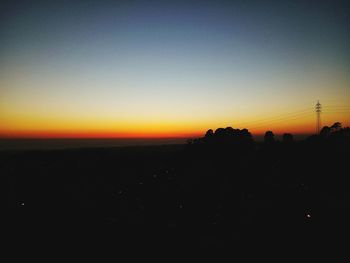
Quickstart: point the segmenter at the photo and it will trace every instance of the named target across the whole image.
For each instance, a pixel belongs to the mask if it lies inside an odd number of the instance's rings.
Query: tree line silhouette
[[[27,244],[32,242],[24,233],[41,237],[41,240],[57,240],[62,237],[66,243],[82,244],[94,247],[107,244],[115,249],[138,249],[176,251],[190,249],[225,251],[229,252],[238,247],[250,248],[295,244],[307,246],[311,243],[319,245],[329,241],[340,240],[347,222],[350,200],[348,180],[348,159],[350,151],[350,129],[337,122],[330,126],[323,127],[319,135],[314,135],[300,141],[294,140],[293,134],[285,133],[279,142],[272,131],[266,131],[263,142],[256,142],[247,129],[221,128],[207,131],[203,137],[189,140],[186,145],[177,145],[48,151],[18,151],[0,152],[0,170],[6,190],[6,202],[13,212],[6,214],[11,235]]]

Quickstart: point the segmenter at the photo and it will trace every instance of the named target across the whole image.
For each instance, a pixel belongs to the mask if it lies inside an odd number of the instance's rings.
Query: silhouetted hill
[[[185,145],[152,146],[97,149],[50,151],[0,152],[0,168],[2,183],[5,187],[5,202],[11,210],[5,214],[6,226],[10,232],[9,236],[26,244],[31,244],[31,236],[39,237],[39,244],[61,240],[65,243],[91,247],[106,246],[117,251],[127,249],[134,251],[141,249],[172,251],[217,251],[221,253],[244,249],[248,250],[260,247],[292,246],[307,250],[311,246],[319,247],[332,245],[344,237],[349,218],[350,200],[348,177],[348,161],[350,154],[349,128],[334,127],[330,129],[325,128],[319,136],[312,136],[302,141],[294,141],[292,134],[286,134],[281,141],[276,140],[272,132],[266,132],[264,143],[256,143],[248,131],[227,127],[209,131],[201,138],[191,140]]]

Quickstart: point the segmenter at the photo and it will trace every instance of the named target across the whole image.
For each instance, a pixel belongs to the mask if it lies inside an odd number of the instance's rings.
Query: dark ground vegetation
[[[334,126],[322,128],[320,135],[294,142],[292,134],[285,134],[282,141],[276,141],[272,132],[266,132],[265,142],[255,142],[248,131],[230,128],[209,130],[203,138],[189,141],[187,145],[177,145],[45,151],[0,151],[0,171],[5,194],[4,198],[8,211],[1,216],[6,219],[6,227],[9,232],[8,243],[15,247],[31,245],[39,251],[52,247],[62,252],[67,246],[76,251],[80,246],[85,254],[99,246],[116,254],[127,249],[137,254],[140,249],[156,253],[160,251],[176,254],[182,251],[192,251],[230,253],[243,249],[251,251],[258,247],[272,252],[278,248],[289,247],[296,253],[301,249],[308,250],[313,246],[321,248],[348,239],[346,231],[349,218],[350,198],[349,183],[350,129]]]

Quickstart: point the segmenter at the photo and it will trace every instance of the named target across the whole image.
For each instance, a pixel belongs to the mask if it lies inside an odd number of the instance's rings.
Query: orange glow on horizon
[[[28,116],[29,117],[11,115],[3,116],[0,120],[3,125],[0,128],[0,138],[6,139],[17,138],[99,138],[146,138],[150,139],[157,138],[196,138],[203,137],[206,131],[209,129],[215,130],[220,127],[224,128],[228,126],[241,129],[246,128],[251,132],[253,136],[259,136],[264,135],[266,131],[271,130],[277,135],[285,133],[290,133],[296,135],[310,135],[315,133],[315,117],[312,111],[300,119],[293,119],[281,122],[280,119],[269,121],[264,121],[264,115],[258,118],[254,118],[249,116],[237,118],[236,120],[230,120],[226,115],[218,119],[210,118],[206,119],[201,116],[191,119],[182,118],[172,119],[168,119],[164,117],[159,119],[143,118],[124,120],[114,120],[111,118],[93,118],[89,119],[77,116],[71,118],[43,117],[43,118]],[[349,117],[345,114],[325,114],[322,118],[322,126],[327,125],[329,126],[338,121],[342,123],[344,127],[349,126]]]
[[[205,133],[209,128],[215,130],[220,127],[208,127],[207,129],[190,131],[186,132],[176,131],[159,132],[151,131],[139,131],[129,132],[105,131],[101,130],[91,131],[77,130],[73,131],[51,130],[4,130],[0,131],[0,138],[6,139],[25,138],[40,138],[44,139],[55,138],[74,138],[78,139],[80,138],[84,139],[93,138],[123,138],[127,139],[132,138],[142,138],[146,139],[165,138],[196,138],[203,137]],[[273,127],[277,129],[261,129],[249,130],[253,136],[259,136],[263,135],[268,130],[272,130],[276,135],[285,133],[300,134],[313,134],[315,130],[310,127],[295,127],[294,129],[279,127]],[[227,126],[221,126],[224,128]]]
[[[125,132],[99,131],[92,132],[76,131],[47,131],[44,130],[40,131],[0,131],[0,138],[8,139],[23,138],[36,138],[40,139],[59,138],[73,138],[77,139],[82,138],[82,139],[97,138],[119,138],[123,139],[140,138],[144,139],[167,138],[189,138],[200,137],[204,134],[200,132],[186,133],[177,133],[145,132],[141,133]]]

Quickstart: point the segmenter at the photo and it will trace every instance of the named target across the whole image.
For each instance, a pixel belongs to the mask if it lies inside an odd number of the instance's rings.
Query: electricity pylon
[[[316,134],[319,134],[320,133],[321,123],[321,115],[320,117],[322,110],[322,106],[319,102],[319,100],[315,106],[316,118]]]

